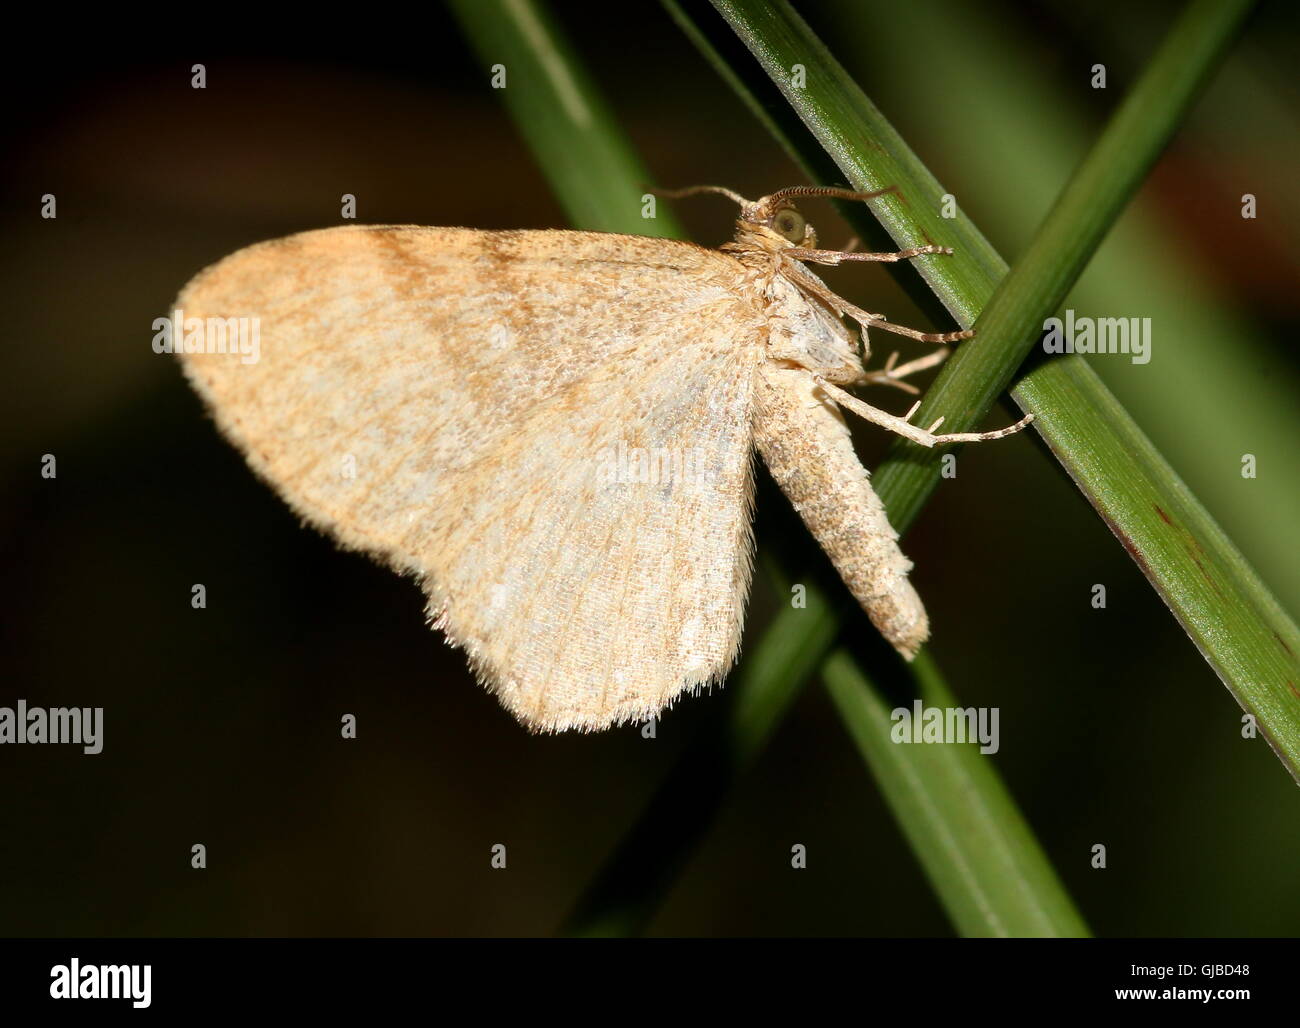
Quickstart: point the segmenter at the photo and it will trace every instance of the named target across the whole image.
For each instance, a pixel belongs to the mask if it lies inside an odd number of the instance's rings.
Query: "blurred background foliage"
[[[562,227],[564,217],[450,18],[434,7],[416,33],[373,24],[344,39],[266,36],[254,57],[235,35],[180,52],[161,28],[132,55],[83,54],[58,66],[4,68],[9,158],[2,171],[0,264],[9,311],[3,463],[3,703],[105,706],[106,752],[94,758],[64,747],[0,748],[7,830],[0,837],[3,934],[548,934],[554,931],[695,730],[729,701],[726,692],[682,703],[647,741],[634,728],[591,737],[530,738],[474,685],[460,657],[423,626],[417,589],[303,529],[215,432],[171,362],[149,351],[150,325],[195,270],[246,243],[337,222],[341,194],[357,195],[360,221],[500,227]],[[1002,750],[992,758],[1096,934],[1278,935],[1300,928],[1300,822],[1294,785],[1261,740],[1241,740],[1238,709],[1094,513],[1025,438],[965,451],[959,476],[938,492],[906,540],[936,630],[932,649],[964,703],[1001,707]],[[1154,360],[1093,359],[1098,371],[1293,613],[1300,608],[1300,573],[1291,536],[1300,510],[1295,353],[1300,102],[1293,70],[1297,14],[1266,3],[1070,298],[1078,314],[1153,318]],[[998,249],[1012,261],[1179,7],[1171,3],[827,3],[795,4]],[[807,689],[692,858],[649,929],[660,934],[944,934],[952,931],[822,690]],[[752,196],[803,178],[656,4],[636,2],[591,20],[583,4],[554,8],[659,184],[719,182]],[[926,319],[885,274],[847,267],[826,275],[855,304],[922,327]],[[726,202],[700,199],[673,208],[694,239],[725,241],[734,214]],[[758,518],[760,541],[788,531],[788,504],[764,481]],[[780,601],[758,580],[746,639],[754,639]],[[829,210],[810,212],[828,246],[848,236]],[[869,467],[888,441],[870,430],[858,436]],[[342,713],[358,715],[358,741],[338,739]],[[208,89],[188,88],[193,61],[208,64]],[[488,868],[493,843],[509,846],[509,870]],[[39,219],[39,196],[57,194],[59,219]],[[189,869],[192,843],[208,845],[209,869]],[[809,870],[789,870],[792,844],[808,846]],[[41,454],[57,455],[59,479],[39,478]],[[190,609],[192,583],[207,584],[208,609]],[[1092,64],[1107,64],[1108,90],[1090,88]],[[1258,196],[1259,218],[1239,217],[1245,192]],[[1240,477],[1245,452],[1258,455],[1259,478]],[[1106,610],[1089,606],[1093,583],[1107,585]],[[1094,843],[1109,850],[1104,872],[1089,867]]]

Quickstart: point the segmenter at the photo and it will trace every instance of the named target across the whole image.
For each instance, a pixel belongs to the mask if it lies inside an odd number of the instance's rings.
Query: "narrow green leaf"
[[[956,927],[966,937],[1077,937],[1089,932],[1062,888],[1033,835],[987,758],[975,744],[901,744],[892,738],[894,705],[865,679],[845,652],[837,649],[825,662],[823,673],[829,691],[843,719]],[[960,707],[926,654],[920,654],[913,665],[920,685],[918,699],[926,709]]]
[[[669,210],[659,210],[653,219],[642,217],[642,197],[651,178],[544,5],[533,0],[450,0],[450,6],[482,64],[485,84],[504,74],[498,92],[575,227],[652,236],[683,238],[682,230]]]
[[[1152,319],[1154,360],[1138,366],[1121,357],[1087,360],[1251,562],[1284,608],[1300,614],[1300,561],[1295,560],[1290,522],[1300,507],[1300,475],[1289,475],[1291,440],[1300,433],[1299,375],[1287,358],[1284,340],[1242,305],[1223,278],[1170,224],[1163,190],[1143,188],[1118,220],[1066,302],[1078,315],[1137,314]],[[821,33],[864,42],[861,47],[836,53],[852,73],[883,83],[907,82],[889,93],[890,118],[933,128],[926,137],[927,163],[960,169],[959,198],[969,211],[988,211],[981,229],[1021,254],[1091,141],[1092,102],[1105,95],[1092,90],[1090,62],[1060,66],[1044,61],[1030,20],[996,20],[964,0],[934,0],[890,9],[889,39],[921,39],[936,58],[922,75],[915,74],[915,49],[872,45],[881,27],[879,13],[868,5],[834,0],[816,9]],[[1234,48],[1180,130],[1174,166],[1203,153],[1213,177],[1215,151],[1253,176],[1293,167],[1300,167],[1300,135],[1259,63],[1258,34]],[[1151,25],[1167,29],[1168,14],[1155,7],[1134,6],[1123,18],[1099,18],[1067,0],[1048,4],[1081,48],[1102,55],[1112,79],[1137,70],[1150,53]],[[1221,190],[1205,182],[1210,210],[1224,202],[1236,213],[1242,190]],[[1255,454],[1264,473],[1244,484],[1237,463],[1244,452]],[[1297,267],[1296,254],[1277,253],[1274,274]],[[1284,200],[1265,177],[1250,187]],[[955,104],[954,90],[979,83]]]

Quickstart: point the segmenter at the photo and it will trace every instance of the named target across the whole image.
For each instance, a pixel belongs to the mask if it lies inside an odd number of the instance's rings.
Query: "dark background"
[[[6,332],[0,510],[0,704],[104,706],[105,752],[58,746],[0,748],[0,934],[550,935],[723,693],[679,704],[650,742],[632,728],[591,736],[531,737],[470,679],[462,658],[425,627],[417,588],[302,527],[217,433],[171,359],[150,352],[151,322],[203,265],[254,241],[338,223],[340,194],[356,194],[361,222],[564,228],[564,217],[451,18],[432,6],[415,22],[379,13],[360,27],[322,14],[319,26],[222,16],[217,26],[162,21],[52,29],[53,50],[6,64],[1,259]],[[1262,740],[1241,740],[1238,708],[1092,510],[1028,435],[964,452],[959,477],[943,486],[904,542],[934,625],[932,652],[963,702],[1001,707],[999,768],[1092,929],[1106,935],[1293,935],[1300,924],[1300,822],[1295,785]],[[1295,15],[1267,4],[1083,281],[1109,315],[1156,315],[1155,360],[1145,368],[1098,358],[1104,375],[1292,611],[1300,598],[1294,437],[1295,356],[1297,104]],[[1179,5],[1103,3],[1081,16],[1066,4],[797,4],[1004,255],[1012,259]],[[650,928],[656,934],[946,934],[952,930],[818,682],[811,682],[754,772],[739,785]],[[659,183],[721,182],[751,196],[804,180],[655,3],[557,7],[558,15]],[[922,327],[925,319],[876,268],[828,271],[827,278],[856,303]],[[717,245],[730,235],[730,206],[705,198],[675,205],[699,241]],[[1219,320],[1203,333],[1161,334],[1160,312],[1203,308]],[[746,640],[753,642],[777,601],[759,575]],[[807,207],[828,246],[850,235],[829,209]],[[761,495],[760,540],[786,521],[770,488]],[[1259,452],[1262,484],[1241,481],[1239,453]],[[899,44],[918,25],[936,38],[930,52]],[[1261,196],[1257,222],[1237,216],[1242,192]],[[1211,410],[1188,390],[1229,382]],[[809,870],[789,870],[791,844],[808,846]],[[493,843],[509,846],[508,871],[488,868]],[[40,219],[40,194],[58,195],[58,220]],[[358,716],[359,739],[339,739],[341,714]],[[1095,62],[1108,64],[1110,89],[1088,87]],[[189,88],[194,61],[208,65],[207,90]],[[859,433],[869,467],[886,440]],[[208,869],[190,869],[190,845],[207,845]],[[39,477],[43,453],[58,457],[58,479]],[[1089,867],[1093,844],[1108,846],[1108,869]],[[193,583],[207,585],[208,609],[190,608]],[[1107,609],[1089,607],[1094,582],[1108,586]],[[1007,130],[972,135],[991,116]],[[1201,343],[1194,374],[1179,359]]]

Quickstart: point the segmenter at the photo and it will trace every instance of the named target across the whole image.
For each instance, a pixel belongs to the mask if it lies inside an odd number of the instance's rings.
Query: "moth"
[[[734,240],[717,249],[668,239],[579,231],[503,231],[407,226],[339,226],[252,245],[205,269],[181,291],[173,315],[185,338],[176,344],[187,378],[249,463],[305,521],[419,581],[432,627],[465,652],[478,679],[526,726],[536,731],[598,730],[655,716],[684,693],[720,684],[737,657],[752,567],[753,453],[758,453],[881,634],[909,660],[929,634],[925,609],[906,576],[911,567],[853,449],[841,408],[925,446],[992,439],[1020,430],[1031,418],[996,432],[935,435],[941,420],[926,428],[866,404],[844,388],[867,383],[911,388],[905,377],[938,363],[967,332],[925,333],[893,324],[836,296],[808,267],[952,253],[934,244],[886,254],[825,250],[793,201],[805,197],[871,198],[880,194],[819,187],[788,187],[752,202],[722,187],[694,187],[674,195],[718,192],[740,205]],[[866,372],[868,327],[942,345],[923,358]],[[212,326],[246,318],[259,332],[255,350],[212,344]]]

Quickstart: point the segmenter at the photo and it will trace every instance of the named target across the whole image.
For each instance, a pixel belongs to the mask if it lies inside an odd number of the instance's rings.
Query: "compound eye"
[[[801,243],[806,235],[807,228],[805,220],[797,210],[788,208],[781,211],[774,216],[771,227],[784,238],[793,243]]]

